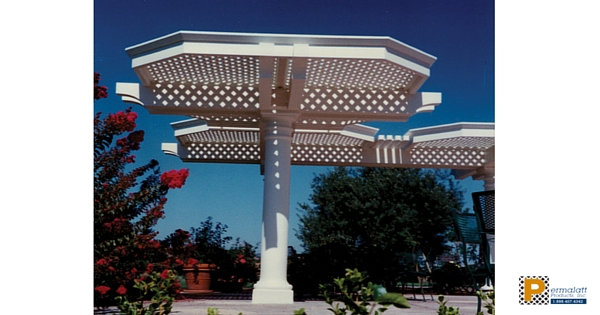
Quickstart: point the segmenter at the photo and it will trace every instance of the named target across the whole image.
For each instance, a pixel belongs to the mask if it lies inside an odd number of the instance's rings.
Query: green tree
[[[308,270],[314,270],[313,279],[320,283],[330,282],[332,278],[342,276],[345,268],[355,268],[368,272],[372,281],[389,286],[394,286],[403,268],[401,262],[406,253],[412,253],[419,256],[423,254],[430,259],[443,252],[446,233],[452,223],[451,211],[462,208],[462,193],[458,185],[448,172],[417,169],[371,168],[350,168],[338,167],[324,174],[317,175],[312,182],[313,193],[310,198],[311,204],[301,204],[300,227],[296,234],[302,242],[308,257],[306,264]]]

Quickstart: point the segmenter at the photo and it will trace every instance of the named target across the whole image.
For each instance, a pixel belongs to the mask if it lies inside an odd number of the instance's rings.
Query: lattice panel
[[[407,113],[408,105],[408,95],[405,91],[364,89],[365,90],[353,89],[346,90],[340,89],[324,89],[316,88],[314,89],[304,89],[304,99],[300,106],[301,110],[306,111],[329,112],[345,113],[350,112],[388,114],[403,114]]]
[[[241,123],[250,124],[254,124],[258,123],[259,119],[258,115],[249,113],[245,115],[235,115],[235,112],[230,114],[218,115],[193,115],[191,116],[202,120],[222,123],[224,122]]]
[[[496,139],[492,137],[456,137],[445,139],[435,140],[419,143],[415,146],[423,147],[446,148],[460,148],[458,147],[467,148],[488,148],[494,145]]]
[[[292,143],[299,145],[316,145],[339,146],[360,146],[364,140],[359,139],[338,134],[311,133],[306,133],[296,132],[293,136]]]
[[[415,146],[409,152],[411,164],[425,164],[435,166],[482,166],[485,162],[485,150],[481,149],[469,149],[447,148],[437,148],[421,147]]]
[[[258,132],[248,131],[217,130],[209,130],[205,131],[193,133],[178,137],[178,139],[182,144],[193,143],[201,143],[205,144],[210,143],[222,143],[245,144],[252,144],[254,145],[259,143],[259,137]]]
[[[309,164],[314,163],[360,163],[362,160],[362,148],[358,147],[344,146],[331,146],[309,145],[297,145],[293,144],[291,152],[292,156],[292,162]]]
[[[354,119],[332,118],[331,117],[323,118],[320,117],[318,118],[301,119],[296,123],[299,125],[304,125],[308,127],[316,127],[323,126],[321,127],[338,126],[343,126],[355,124],[360,123],[367,120],[361,119]]]
[[[259,162],[260,160],[259,148],[258,143],[254,144],[240,143],[193,143],[186,147],[188,151],[187,156],[188,159],[194,159],[218,162]]]
[[[343,88],[354,89],[376,89],[393,90],[406,89],[407,87],[415,77],[414,72],[388,61],[378,60],[344,59],[309,59],[307,67],[306,82],[307,87]]]
[[[148,65],[147,69],[151,76],[153,82],[162,83],[180,83],[203,84],[219,84],[234,85],[257,86],[259,81],[259,59],[251,56],[228,56],[196,55],[184,54]]]
[[[214,86],[212,85],[203,85],[169,84],[155,84],[153,91],[155,97],[153,105],[190,107],[201,108],[219,109],[254,110],[259,108],[259,93],[258,88],[252,87],[225,85]]]
[[[473,193],[474,206],[480,215],[480,217],[484,226],[483,229],[484,231],[494,233],[495,231],[495,193],[492,191],[485,191],[487,192]]]

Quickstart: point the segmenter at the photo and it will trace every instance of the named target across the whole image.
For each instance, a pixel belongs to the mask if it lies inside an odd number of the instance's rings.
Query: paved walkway
[[[207,308],[217,308],[220,315],[237,315],[241,313],[244,315],[293,315],[294,310],[304,308],[308,315],[332,315],[333,313],[326,309],[330,306],[322,301],[306,301],[285,305],[271,305],[253,304],[248,300],[229,300],[207,299],[187,299],[189,300],[175,301],[171,314],[176,315],[207,315]],[[412,308],[406,309],[399,309],[392,306],[383,315],[425,314],[436,315],[439,306],[437,302],[437,296],[434,296],[434,301],[428,300],[426,303],[421,300],[416,300],[408,299]],[[475,315],[477,307],[477,298],[473,296],[446,296],[447,306],[460,307],[460,315]]]

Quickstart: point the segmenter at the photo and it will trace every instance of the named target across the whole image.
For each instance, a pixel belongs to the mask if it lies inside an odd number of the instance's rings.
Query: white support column
[[[264,173],[264,193],[262,231],[260,279],[254,286],[252,303],[273,304],[293,304],[293,294],[292,287],[287,281],[288,232],[289,226],[290,167],[291,161],[292,120],[280,116],[276,118],[267,118],[266,121]]]
[[[495,169],[494,164],[490,164],[478,169],[467,173],[471,175],[473,180],[483,180],[483,186],[485,191],[491,190],[495,190]],[[467,175],[462,178],[467,176]]]
[[[495,173],[493,169],[490,171],[486,170],[483,180],[484,182],[484,190],[488,191],[489,190],[494,190],[495,188]]]

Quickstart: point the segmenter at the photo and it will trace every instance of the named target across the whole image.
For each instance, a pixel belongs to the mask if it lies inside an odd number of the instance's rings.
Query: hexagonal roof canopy
[[[416,93],[429,75],[429,68],[437,58],[388,37],[330,36],[199,32],[181,31],[125,49],[132,59],[132,66],[145,89],[122,84],[118,90],[125,100],[142,104],[152,113],[186,115],[207,121],[209,125],[257,127],[264,113],[295,114],[295,125],[310,129],[341,129],[345,126],[367,121],[404,121],[417,112],[430,111],[441,102],[441,93]]]
[[[471,176],[485,165],[493,167],[494,137],[494,124],[462,123],[410,130],[405,136],[375,136],[378,130],[358,123],[369,121],[405,121],[415,114],[434,110],[441,102],[441,93],[417,92],[431,73],[429,69],[437,58],[389,37],[258,34],[181,31],[127,48],[133,68],[143,84],[119,83],[116,90],[124,100],[144,106],[150,113],[159,114],[188,115],[193,119],[172,124],[178,143],[163,144],[163,151],[179,156],[183,161],[242,163],[263,163],[264,120],[282,117],[293,120],[292,165],[362,165],[371,166],[453,168],[465,176]]]

